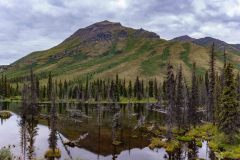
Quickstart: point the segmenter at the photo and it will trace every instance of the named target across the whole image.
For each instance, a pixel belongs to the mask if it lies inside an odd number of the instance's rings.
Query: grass
[[[149,148],[153,149],[156,148],[163,148],[161,147],[165,148],[166,152],[171,153],[175,151],[175,150],[180,148],[180,144],[179,141],[175,140],[166,141],[162,140],[159,138],[153,138],[152,137],[151,142],[149,146]]]
[[[140,100],[139,101],[136,97],[128,98],[124,97],[120,97],[120,101],[118,103],[122,104],[135,103],[156,103],[157,101],[158,100],[153,97],[147,98],[143,98]],[[13,97],[2,99],[1,98],[0,102],[18,102],[18,103],[22,102],[22,100],[20,96],[15,96],[17,97]],[[86,101],[81,101],[81,103],[97,104],[98,103],[104,104],[105,103],[110,103],[107,100],[97,101],[96,102],[94,98],[90,99]],[[63,103],[61,102],[68,103],[79,102],[79,100],[75,99],[56,99],[56,102]],[[47,103],[45,104],[52,103],[46,99],[42,99],[38,101],[40,101],[40,103]],[[1,114],[1,110],[0,112]]]
[[[158,73],[159,69],[160,68],[166,66],[168,60],[170,55],[170,52],[169,47],[166,47],[163,51],[163,53],[161,55],[157,54],[156,56],[155,52],[152,52],[152,54],[149,58],[145,60],[141,63],[141,67],[143,71],[143,74],[146,75],[150,76],[155,75]]]
[[[181,60],[190,68],[192,68],[192,62],[191,64],[189,58],[190,50],[191,48],[189,43],[183,43],[182,46],[184,49],[183,53],[182,51],[181,54]]]
[[[187,136],[197,139],[203,139],[208,141],[210,149],[215,152],[216,156],[223,159],[239,159],[240,157],[240,147],[239,138],[236,138],[237,143],[233,144],[229,144],[229,141],[226,135],[218,130],[216,126],[209,123],[210,124],[205,124],[191,130],[187,133]]]
[[[190,142],[194,140],[192,137],[188,136],[177,136],[177,138],[176,139],[180,141],[186,142]]]
[[[47,150],[45,154],[45,158],[60,158],[61,157],[61,153],[60,149],[54,149],[56,150],[50,149],[48,150]]]
[[[10,148],[1,148],[0,151],[0,159],[3,160],[12,160],[13,158],[13,156],[10,150]]]
[[[185,51],[181,52],[181,56],[180,57],[183,62],[191,69],[192,69],[193,65],[193,61],[192,63],[189,59],[189,56],[191,49],[190,43],[183,43],[182,46],[184,49],[184,50]],[[196,74],[199,75],[204,75],[205,73],[205,69],[201,67],[197,66],[196,67]]]
[[[202,140],[204,140],[208,141],[208,144],[211,150],[213,151],[217,158],[222,159],[240,159],[240,135],[236,135],[236,139],[234,144],[230,144],[229,141],[228,136],[226,135],[222,132],[218,130],[217,126],[210,123],[206,123],[198,126],[195,128],[193,128],[186,133],[182,135],[182,133],[174,133],[174,138],[170,141],[163,140],[157,136],[159,136],[165,135],[160,132],[155,135],[156,136],[151,139],[151,142],[149,146],[151,149],[156,148],[165,148],[167,152],[172,152],[178,148],[179,148],[180,144],[180,142],[186,142],[186,143],[194,141],[198,147],[202,147]]]
[[[10,118],[12,114],[8,111],[0,111],[0,119],[9,119]]]

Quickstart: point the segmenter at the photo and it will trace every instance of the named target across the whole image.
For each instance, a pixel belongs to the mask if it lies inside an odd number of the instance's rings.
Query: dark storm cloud
[[[7,64],[12,62],[33,51],[46,49],[58,44],[78,29],[89,25],[93,23],[107,19],[111,21],[121,22],[123,25],[135,28],[143,28],[158,33],[162,38],[169,39],[178,36],[187,34],[194,37],[199,37],[210,36],[224,40],[230,43],[240,43],[240,33],[239,29],[240,23],[240,0],[153,0],[85,0],[33,0],[0,0],[0,64]]]

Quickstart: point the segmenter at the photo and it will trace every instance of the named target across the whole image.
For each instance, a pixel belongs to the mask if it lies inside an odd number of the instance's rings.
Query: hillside
[[[107,21],[102,21],[78,30],[60,44],[47,50],[43,51],[34,52],[13,63],[4,73],[10,78],[21,77],[29,73],[29,69],[32,67],[35,73],[38,74],[41,79],[45,80],[49,72],[52,72],[53,76],[58,79],[65,79],[70,80],[83,79],[87,77],[93,78],[107,78],[115,76],[116,74],[127,79],[133,79],[137,76],[147,79],[156,77],[159,79],[164,79],[166,64],[170,61],[177,68],[181,63],[184,70],[184,74],[188,76],[191,72],[192,63],[195,61],[197,64],[197,74],[203,74],[208,68],[208,64],[209,44],[217,40],[209,37],[204,39],[195,39],[186,36],[182,38],[178,38],[174,40],[169,41],[162,39],[155,33],[140,29],[135,29],[122,26],[121,24]],[[222,42],[216,45],[218,48],[216,65],[219,70],[223,65],[222,51],[218,49],[227,45],[226,49],[228,54],[228,59],[239,68],[240,56],[239,45],[230,45],[221,41]]]

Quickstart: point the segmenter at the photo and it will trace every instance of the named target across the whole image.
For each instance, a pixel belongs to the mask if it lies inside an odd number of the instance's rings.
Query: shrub
[[[3,160],[12,160],[13,158],[13,156],[9,148],[4,148],[0,149],[0,159]]]

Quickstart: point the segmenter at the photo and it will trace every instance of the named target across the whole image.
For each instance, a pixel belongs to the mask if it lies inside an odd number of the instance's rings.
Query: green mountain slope
[[[109,78],[114,77],[117,73],[121,78],[133,79],[137,76],[147,79],[156,77],[158,79],[163,79],[165,74],[165,67],[169,61],[177,68],[181,64],[183,67],[185,75],[190,77],[192,65],[194,61],[197,63],[197,74],[203,74],[208,68],[208,62],[209,46],[204,46],[196,44],[190,41],[169,41],[161,39],[157,34],[140,29],[134,29],[122,26],[120,23],[115,23],[107,21],[103,21],[94,24],[85,28],[80,29],[60,44],[50,49],[43,51],[34,52],[13,63],[9,69],[5,73],[10,78],[23,77],[28,74],[31,67],[32,67],[34,71],[42,80],[46,79],[49,72],[52,72],[53,76],[58,79],[74,80],[83,79],[87,77],[94,79],[97,78]],[[229,50],[228,53],[228,60],[235,64],[239,69],[240,56],[240,52]],[[223,65],[222,51],[220,49],[217,53],[217,58],[216,65],[219,70]]]

